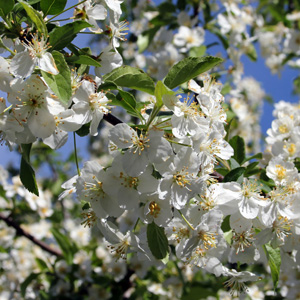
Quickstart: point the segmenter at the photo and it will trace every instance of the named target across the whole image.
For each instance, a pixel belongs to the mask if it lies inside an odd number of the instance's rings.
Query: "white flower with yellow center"
[[[168,141],[163,136],[163,131],[151,130],[146,133],[139,132],[139,134],[133,129],[125,123],[118,124],[111,129],[109,133],[109,139],[117,146],[122,149],[128,148],[122,157],[122,165],[125,171],[131,176],[138,176],[144,172],[148,164],[151,163],[158,164],[163,162],[171,156],[173,151]]]
[[[12,111],[15,117],[20,123],[27,124],[29,129],[35,137],[41,138],[45,138],[51,135],[55,129],[55,121],[53,116],[50,111],[50,106],[55,105],[46,85],[40,77],[36,75],[33,75],[25,81],[18,79],[11,84],[12,92],[8,94],[8,100],[13,104]]]
[[[199,171],[200,165],[199,159],[196,153],[190,148],[182,147],[172,161],[167,165],[163,166],[159,166],[159,171],[163,178],[161,179],[158,192],[161,199],[169,199],[170,203],[177,209],[180,209],[184,207],[188,200],[192,198],[196,194],[201,192],[204,186],[204,182],[201,177],[196,177]]]
[[[116,199],[110,197],[103,189],[103,181],[105,177],[105,173],[102,166],[96,161],[89,161],[84,164],[84,166],[81,171],[81,175],[77,177],[76,184],[76,189],[79,199],[90,202],[90,203],[98,218],[101,218],[109,216],[117,217],[121,215],[123,211],[120,208]]]
[[[98,126],[104,115],[109,113],[111,108],[109,105],[110,100],[106,97],[105,93],[101,92],[97,92],[97,84],[93,81],[83,80],[72,99],[75,104],[72,107],[75,113],[82,118],[81,124],[85,124],[91,121],[90,128],[90,134],[94,136],[98,135]]]
[[[280,158],[278,157],[274,157],[276,158],[272,158],[268,165],[266,169],[267,173],[267,176],[275,181],[276,185],[285,185],[297,179],[298,177],[298,170],[297,170],[292,162],[287,162]]]
[[[25,51],[16,54],[13,58],[11,62],[10,69],[12,74],[23,78],[31,75],[33,71],[36,66],[41,70],[56,76],[59,72],[57,68],[54,60],[52,54],[46,51],[51,47],[47,42],[47,38],[43,36],[39,36],[38,34],[32,34],[30,40],[26,40],[22,43],[25,48]]]
[[[148,224],[152,222],[155,222],[158,226],[162,226],[165,227],[171,220],[173,216],[171,209],[171,207],[169,201],[159,199],[157,194],[153,194],[153,195],[145,197],[144,201],[142,201],[146,203],[145,204],[141,209],[141,217],[144,222]]]

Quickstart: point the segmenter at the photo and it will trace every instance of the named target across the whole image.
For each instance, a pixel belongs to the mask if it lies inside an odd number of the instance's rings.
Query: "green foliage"
[[[245,171],[245,168],[243,167],[239,167],[232,170],[227,174],[224,177],[223,182],[231,182],[233,181],[242,182],[243,175]]]
[[[234,137],[230,139],[229,143],[232,147],[234,151],[234,153],[233,158],[241,165],[245,158],[245,144],[243,138],[242,138],[238,136],[234,136]]]
[[[21,294],[24,298],[25,296],[26,290],[29,285],[30,284],[36,279],[37,279],[40,274],[41,273],[33,273],[35,272],[32,273],[22,282],[20,287],[21,289]]]
[[[81,30],[88,27],[92,26],[88,23],[84,21],[78,20],[80,21],[74,21],[73,23],[69,23],[60,27],[57,27],[52,30],[49,34],[49,41],[52,47],[51,49],[54,50],[61,50],[66,47],[67,47],[68,44],[72,42],[72,41]]]
[[[63,253],[63,255],[67,263],[71,265],[73,261],[74,252],[76,252],[76,250],[75,246],[66,235],[62,234],[58,229],[54,228],[52,228],[51,231],[56,241],[60,247]]]
[[[155,86],[153,81],[150,76],[140,69],[128,66],[122,66],[115,69],[109,73],[103,76],[104,82],[111,82],[119,86],[138,90],[143,91],[152,95],[154,95]]]
[[[101,67],[101,65],[98,61],[87,55],[80,55],[78,56],[74,55],[72,56],[67,58],[67,62],[71,63],[84,65],[97,67]]]
[[[29,18],[34,24],[39,33],[45,36],[46,38],[48,35],[48,31],[46,25],[42,16],[40,12],[36,11],[33,7],[26,2],[21,0],[19,0],[19,3],[22,5],[26,12]]]
[[[271,272],[272,280],[273,278],[274,289],[276,288],[278,284],[280,271],[281,261],[280,248],[276,248],[276,249],[273,248],[269,245],[267,244],[263,246],[263,248],[267,257]]]
[[[27,190],[32,193],[38,196],[39,196],[39,193],[34,171],[30,163],[30,152],[32,144],[22,144],[22,155],[20,169],[20,178],[22,183]]]
[[[164,228],[158,226],[153,222],[150,224],[148,224],[147,229],[147,235],[148,245],[154,257],[158,259],[163,259],[167,256],[169,251],[168,246],[168,241],[164,231]]]
[[[169,71],[164,81],[165,85],[171,89],[173,89],[181,84],[186,82],[207,71],[211,69],[222,62],[223,60],[217,57],[208,56],[200,58],[196,57],[189,57],[182,60],[173,66]]]
[[[6,15],[10,13],[12,10],[14,6],[14,0],[0,0],[0,16],[5,19]]]
[[[64,58],[63,54],[57,51],[53,51],[52,54],[59,72],[57,75],[53,75],[49,73],[42,71],[41,70],[43,77],[52,90],[63,104],[67,106],[68,102],[72,95],[71,77],[71,73],[69,68]]]
[[[61,13],[64,9],[67,2],[67,0],[41,0],[40,2],[40,6],[45,16],[46,15],[55,15]]]

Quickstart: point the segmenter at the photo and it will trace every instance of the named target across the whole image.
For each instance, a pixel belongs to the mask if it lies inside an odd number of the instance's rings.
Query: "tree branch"
[[[115,126],[116,125],[124,122],[122,122],[122,121],[113,115],[109,113],[107,115],[106,113],[103,117],[104,120],[111,124]]]
[[[5,217],[1,212],[0,214],[0,220],[3,220],[8,226],[13,227],[16,231],[17,235],[26,237],[28,239],[41,248],[49,253],[58,257],[62,257],[62,253],[58,250],[52,248],[47,244],[42,241],[39,240],[32,235],[21,228],[19,224],[14,221],[12,217]]]

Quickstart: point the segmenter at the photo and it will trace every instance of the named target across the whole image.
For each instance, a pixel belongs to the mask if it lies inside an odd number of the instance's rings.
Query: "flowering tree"
[[[269,98],[254,78],[245,76],[241,57],[246,56],[255,63],[258,50],[272,73],[279,73],[284,66],[300,68],[300,4],[295,0],[269,1],[204,1],[183,0],[154,3],[149,1],[85,0],[66,7],[66,0],[0,0],[1,27],[0,88],[5,97],[1,99],[0,131],[3,145],[20,152],[21,162],[19,170],[0,168],[0,253],[0,299],[149,299],[299,299],[300,239],[300,107],[284,101],[275,104],[274,120],[261,151],[262,136],[259,123],[263,100]],[[90,137],[90,161],[81,161],[77,154],[76,143],[84,136]],[[74,141],[74,152],[64,162],[56,150],[63,147],[71,135]],[[80,47],[74,42],[75,36],[92,33],[91,44],[96,45],[94,53],[90,47]],[[49,177],[36,177],[35,173],[45,164],[50,167]],[[300,92],[299,77],[294,80],[294,93]],[[64,18],[66,12],[72,12],[72,17]]]

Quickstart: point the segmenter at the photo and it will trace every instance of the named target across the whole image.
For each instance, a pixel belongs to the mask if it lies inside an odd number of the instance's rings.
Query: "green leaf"
[[[245,171],[245,168],[243,167],[239,167],[237,168],[232,170],[227,174],[225,176],[223,180],[223,182],[229,182],[236,181],[240,181]]]
[[[11,12],[14,6],[14,0],[0,0],[0,15],[5,17],[9,12]]]
[[[80,20],[78,20],[60,27],[57,27],[50,32],[49,37],[49,42],[52,47],[51,49],[56,50],[61,50],[67,46],[76,36],[81,30],[88,27],[92,27],[90,24],[84,21]]]
[[[267,244],[263,246],[263,248],[267,257],[271,272],[271,274],[274,286],[274,289],[276,289],[278,283],[280,272],[281,261],[280,248],[273,249],[270,245]]]
[[[81,128],[79,128],[76,132],[77,135],[81,137],[87,136],[89,133],[90,127],[90,123],[91,122],[87,123],[81,126]]]
[[[124,65],[120,67],[115,69],[109,73],[103,76],[104,81],[109,81],[114,83],[119,86],[133,89],[143,91],[152,95],[154,95],[155,86],[153,81],[150,76],[140,69]]]
[[[49,73],[42,71],[42,75],[46,82],[55,94],[64,105],[68,105],[67,104],[72,95],[71,77],[71,73],[69,68],[64,58],[63,54],[57,51],[53,51],[52,54],[59,72],[57,75],[53,75]]]
[[[243,138],[242,138],[239,136],[235,136],[229,140],[229,144],[231,145],[234,150],[234,154],[233,158],[240,164],[245,160],[245,144]]]
[[[65,259],[68,264],[72,264],[73,258],[74,248],[71,243],[68,237],[55,228],[51,228],[51,232],[53,235],[56,241],[60,247],[63,253]]]
[[[33,169],[30,164],[30,152],[32,144],[23,144],[21,145],[22,149],[22,155],[20,169],[20,179],[25,188],[30,192],[38,196],[39,196],[39,192],[38,187],[36,182],[35,173]]]
[[[24,298],[25,296],[27,287],[29,287],[27,286],[41,274],[39,273],[31,273],[21,284],[20,286],[21,290],[21,294]]]
[[[67,0],[41,0],[40,3],[41,10],[43,11],[45,16],[50,15],[56,15],[62,12],[64,9],[67,2]]]
[[[152,41],[157,31],[159,30],[160,26],[156,26],[148,30],[143,32],[143,33],[138,36],[137,43],[139,53],[141,53],[145,51],[148,47]]]
[[[246,55],[250,58],[251,61],[257,61],[257,53],[254,45],[253,44],[249,44],[246,51]]]
[[[210,296],[211,296],[215,297],[217,291],[212,288],[195,286],[193,287],[191,287],[191,288],[187,294],[183,295],[181,299],[184,300],[196,300],[205,299]]]
[[[175,93],[167,87],[165,85],[162,81],[158,81],[155,88],[156,105],[159,110],[163,105],[163,100],[162,100],[164,95],[174,95]]]
[[[150,224],[148,224],[147,229],[147,236],[148,244],[152,254],[158,259],[164,259],[168,254],[168,241],[164,231],[164,228],[158,226],[153,222]]]
[[[35,260],[37,264],[41,271],[49,270],[48,269],[48,267],[45,261],[39,258],[35,258]]]
[[[209,70],[217,65],[223,61],[222,59],[217,57],[208,56],[200,58],[196,57],[189,57],[182,60],[173,66],[168,73],[164,81],[165,85],[171,89],[172,89],[194,78],[200,74],[205,72]]]
[[[82,64],[90,66],[101,67],[101,64],[97,61],[91,57],[87,55],[80,55],[78,56],[72,56],[67,59],[67,61],[73,63],[78,64]]]
[[[136,101],[134,97],[131,93],[123,91],[124,90],[118,89],[119,91],[118,95],[112,99],[111,103],[109,104],[114,105],[115,105],[123,107],[128,113],[139,118],[143,118],[142,117],[139,111],[136,110]]]
[[[240,165],[234,158],[230,158],[229,163],[231,169],[235,169],[239,167],[240,167]]]
[[[19,1],[25,10],[29,18],[35,25],[39,33],[44,35],[44,37],[48,37],[48,33],[46,25],[42,16],[40,12],[37,11],[25,1],[19,0]]]
[[[189,56],[192,57],[201,57],[205,54],[206,50],[206,46],[204,45],[202,45],[198,47],[192,47],[189,51]]]
[[[108,91],[113,90],[119,90],[119,87],[117,85],[112,82],[107,81],[103,83],[98,87],[98,92]]]

